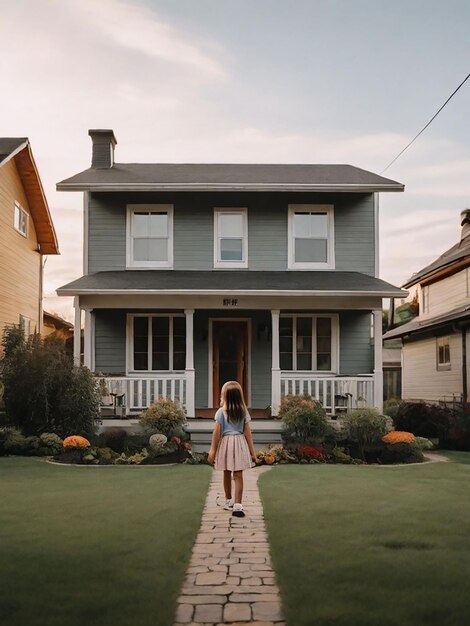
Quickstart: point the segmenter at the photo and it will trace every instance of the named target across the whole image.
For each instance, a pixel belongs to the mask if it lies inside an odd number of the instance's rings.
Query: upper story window
[[[439,370],[451,370],[450,347],[450,336],[442,336],[436,338],[437,346],[436,345],[437,350],[436,352],[437,368]]]
[[[17,231],[24,236],[27,237],[28,233],[28,221],[29,215],[21,206],[18,202],[15,202],[14,213],[14,226]]]
[[[288,263],[289,269],[334,269],[334,214],[333,205],[310,205],[300,204],[298,205],[289,205],[288,230]]]
[[[180,371],[185,369],[186,355],[186,321],[184,316],[178,315],[143,315],[137,314],[128,316],[128,329],[129,353],[130,358],[129,367],[130,371],[150,372],[155,371]]]
[[[337,370],[338,320],[337,315],[298,315],[296,316],[281,316],[279,321],[280,363],[280,370],[333,372]]]
[[[169,268],[173,266],[173,206],[165,204],[153,204],[143,205],[128,205],[127,216],[127,267],[142,268]]]
[[[214,213],[214,267],[219,268],[248,268],[248,239],[247,208],[215,208]]]

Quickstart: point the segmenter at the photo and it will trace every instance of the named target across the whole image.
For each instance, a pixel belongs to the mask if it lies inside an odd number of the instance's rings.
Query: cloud
[[[226,76],[225,70],[214,54],[209,54],[201,44],[190,40],[167,23],[161,20],[153,10],[141,5],[135,5],[123,0],[77,0],[69,4],[78,12],[83,12],[86,16],[87,21],[92,23],[94,27],[120,47],[126,48],[167,62],[186,65],[197,71],[220,77]]]

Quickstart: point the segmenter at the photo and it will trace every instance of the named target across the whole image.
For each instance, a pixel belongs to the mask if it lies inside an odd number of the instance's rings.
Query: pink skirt
[[[214,466],[216,470],[238,471],[248,469],[252,467],[251,458],[247,442],[243,434],[238,435],[226,435],[221,438],[216,453]]]

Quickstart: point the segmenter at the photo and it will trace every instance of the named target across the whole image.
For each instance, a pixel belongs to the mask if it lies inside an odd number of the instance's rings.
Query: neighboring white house
[[[461,212],[461,239],[432,263],[413,275],[402,287],[408,289],[413,288],[417,290],[419,301],[419,315],[411,321],[386,333],[383,339],[402,338],[402,399],[416,399],[432,401],[468,401],[469,377],[470,285],[470,208]]]

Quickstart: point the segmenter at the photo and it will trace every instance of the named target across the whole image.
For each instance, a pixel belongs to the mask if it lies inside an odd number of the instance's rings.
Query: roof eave
[[[267,192],[272,191],[289,192],[342,192],[364,193],[387,192],[404,192],[404,185],[396,184],[371,185],[359,184],[317,184],[259,183],[79,183],[62,181],[56,184],[57,191],[80,191],[103,192],[130,191],[244,191]]]
[[[343,290],[345,291],[323,290],[265,290],[255,289],[251,290],[247,289],[238,290],[230,289],[166,289],[90,289],[70,288],[64,287],[56,290],[57,295],[61,296],[90,295],[200,295],[225,295],[248,296],[301,296],[310,297],[314,296],[351,297],[355,296],[362,297],[379,297],[383,298],[398,297],[403,297],[408,294],[402,290],[364,291]]]

